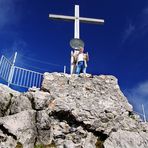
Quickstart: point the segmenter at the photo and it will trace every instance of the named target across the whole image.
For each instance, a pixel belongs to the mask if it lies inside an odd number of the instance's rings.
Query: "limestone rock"
[[[115,126],[116,120],[120,120],[122,122],[125,117],[129,115],[127,114],[132,111],[132,106],[130,105],[118,86],[117,80],[115,77],[111,76],[107,76],[103,75],[99,76],[95,76],[92,78],[87,77],[83,76],[84,77],[79,77],[76,75],[72,76],[74,75],[69,76],[56,74],[50,74],[46,73],[42,84],[42,90],[47,90],[45,91],[51,92],[49,93],[55,97],[53,97],[54,99],[49,106],[52,112],[58,112],[60,111],[69,112],[75,117],[77,121],[82,122],[86,125],[91,125],[89,126],[97,131],[104,131],[105,134],[109,134],[112,131],[113,127],[117,128],[118,129],[120,125],[116,126]]]
[[[11,98],[14,96],[18,96],[20,93],[11,89],[8,87],[4,85],[0,84],[0,117],[4,116],[8,114],[8,111],[11,104]]]
[[[53,117],[58,119],[61,121],[65,121],[68,123],[70,130],[74,131],[72,138],[73,137],[79,137],[80,141],[75,141],[75,138],[71,140],[71,134],[66,134],[64,141],[60,140],[60,144],[66,147],[69,143],[72,147],[80,144],[83,147],[87,147],[90,145],[89,147],[95,147],[94,145],[101,147],[103,147],[103,142],[113,133],[119,130],[132,132],[134,133],[138,132],[140,133],[144,131],[147,135],[147,128],[143,129],[144,127],[141,122],[138,118],[133,118],[132,113],[133,115],[133,108],[128,102],[126,98],[121,91],[118,84],[117,80],[114,76],[104,75],[97,76],[93,76],[79,75],[81,76],[73,75],[68,75],[56,73],[50,74],[45,72],[41,90],[45,91],[50,93],[53,99],[50,102],[49,107],[48,105],[49,113]],[[92,145],[91,145],[89,141],[86,145],[81,143],[82,141],[84,142],[88,136],[90,133],[95,137],[98,137],[98,140],[94,138],[90,140],[95,139]],[[80,136],[76,134],[77,129],[79,126],[84,129],[85,137],[84,139]],[[56,131],[52,132],[58,137],[58,135],[62,135],[62,129],[59,128],[58,123],[56,123]],[[139,144],[135,143],[135,147]],[[105,148],[109,145],[105,145]],[[121,145],[121,148],[125,146]],[[144,138],[146,141],[148,140]]]
[[[10,110],[10,114],[15,114],[25,110],[29,110],[32,109],[32,105],[28,98],[26,97],[22,94],[20,95],[19,95],[16,97],[12,97],[11,101]]]
[[[104,144],[105,148],[147,148],[148,146],[148,133],[142,132],[138,133],[140,132],[136,132],[128,131],[118,130],[118,132],[113,132],[110,136],[105,142]]]
[[[35,124],[36,122],[35,115],[36,117],[36,112],[32,110],[27,110],[29,111],[23,111],[14,115],[4,117],[0,118],[0,124],[2,128],[0,129],[6,129],[3,131],[7,131],[8,135],[11,135],[12,138],[22,143],[23,147],[26,148],[33,148],[34,146],[35,140],[37,133]]]
[[[13,96],[17,96],[21,93],[12,89],[7,86],[0,83],[0,91],[3,92],[12,94]]]
[[[0,131],[0,148],[14,148],[16,145],[16,141],[13,137],[6,134],[5,132],[5,135],[1,129]]]
[[[42,110],[47,108],[51,99],[52,99],[52,97],[48,92],[38,91],[39,90],[32,92],[28,92],[24,95],[29,98],[29,99],[32,103],[32,107],[36,110]]]
[[[41,110],[43,111],[38,111],[37,114],[37,122],[36,126],[37,124],[38,134],[37,139],[37,143],[44,143],[42,144],[47,145],[51,143],[52,142],[52,138],[51,133],[52,135],[51,130],[51,120],[46,110]]]
[[[129,104],[127,99],[121,91],[117,80],[114,76],[108,75],[93,76],[89,74],[80,74],[79,76],[75,74],[71,75],[58,73],[45,73],[41,89],[37,88],[31,88],[27,93],[20,93],[12,90],[6,86],[0,84],[0,147],[14,148],[18,145],[21,145],[25,148],[41,147],[66,148],[139,148],[148,148],[148,124],[143,122],[136,114],[134,114],[132,106]]]

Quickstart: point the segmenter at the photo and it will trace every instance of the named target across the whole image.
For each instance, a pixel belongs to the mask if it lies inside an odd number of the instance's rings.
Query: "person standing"
[[[89,59],[88,53],[84,53],[84,48],[81,47],[79,50],[78,55],[77,53],[75,57],[76,65],[76,74],[85,73],[86,73],[87,63],[87,62]]]

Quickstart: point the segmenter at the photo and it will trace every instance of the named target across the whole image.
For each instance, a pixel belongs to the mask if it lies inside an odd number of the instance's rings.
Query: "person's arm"
[[[86,56],[86,60],[89,61],[89,55],[87,51]]]
[[[74,58],[74,62],[77,63],[79,53],[73,55]]]

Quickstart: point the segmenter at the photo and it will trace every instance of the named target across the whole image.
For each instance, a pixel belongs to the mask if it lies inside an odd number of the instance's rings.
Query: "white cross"
[[[89,23],[99,24],[103,24],[104,22],[104,20],[102,19],[96,19],[92,18],[80,17],[79,14],[79,5],[75,5],[75,16],[69,16],[61,15],[49,14],[49,18],[58,19],[66,20],[70,20],[75,22],[74,29],[74,38],[75,38],[79,39],[80,37],[80,22]]]
[[[55,19],[70,20],[75,22],[74,25],[74,38],[79,39],[80,39],[80,22],[89,23],[99,24],[103,24],[104,22],[104,20],[102,19],[88,18],[84,17],[80,17],[79,9],[79,5],[75,5],[75,16],[69,16],[61,15],[49,14],[49,18]],[[73,55],[73,51],[71,51],[71,69],[70,67],[71,74],[74,73],[75,73],[76,64],[75,66],[73,63],[74,59],[72,55]],[[75,50],[74,53],[75,53],[79,52]]]

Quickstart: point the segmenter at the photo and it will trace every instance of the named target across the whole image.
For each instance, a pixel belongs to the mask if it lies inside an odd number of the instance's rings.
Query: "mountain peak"
[[[138,115],[134,114],[132,105],[128,101],[127,99],[121,91],[117,80],[114,76],[108,75],[93,76],[89,74],[72,75],[60,73],[45,73],[44,76],[41,89],[31,89],[25,93],[16,93],[12,91],[1,89],[2,85],[0,85],[1,94],[0,101],[0,110],[1,114],[0,121],[0,136],[4,138],[4,142],[0,143],[0,146],[13,144],[14,148],[20,142],[25,148],[33,148],[35,145],[52,146],[59,148],[65,147],[68,148],[73,148],[77,147],[90,148],[132,148],[147,148],[148,144],[148,124],[142,122]]]

